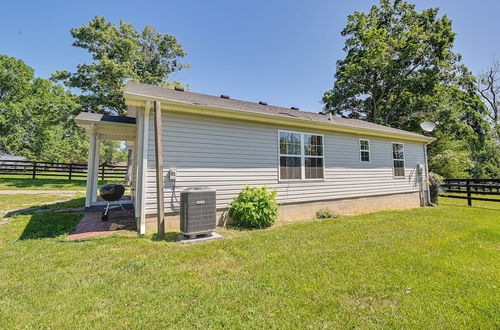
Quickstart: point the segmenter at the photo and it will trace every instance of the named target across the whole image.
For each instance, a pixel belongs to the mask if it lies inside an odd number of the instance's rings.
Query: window
[[[359,140],[360,148],[360,161],[363,162],[370,162],[370,141],[366,139],[361,139]]]
[[[319,135],[280,131],[279,134],[280,161],[280,171],[279,169],[280,180],[324,179],[323,136]]]
[[[392,143],[393,164],[394,172],[394,177],[405,177],[404,153],[404,145],[401,143]]]
[[[280,132],[280,178],[290,180],[297,180],[301,179],[301,165],[302,151],[301,134],[298,133]]]

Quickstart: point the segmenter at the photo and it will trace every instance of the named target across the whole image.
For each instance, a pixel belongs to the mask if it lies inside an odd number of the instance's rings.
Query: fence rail
[[[474,200],[496,202],[500,202],[500,198],[474,197],[471,195],[473,194],[477,195],[496,196],[500,195],[500,179],[445,179],[440,188],[441,192],[439,194],[440,197],[444,197],[460,199],[466,199],[469,206],[472,206],[472,201]],[[451,195],[448,193],[465,194],[465,196],[455,195]]]
[[[65,177],[69,180],[77,178],[87,178],[87,165],[85,164],[62,163],[48,162],[9,160],[0,160],[0,175],[7,175],[12,176],[21,175],[25,176],[28,175],[35,179],[38,177],[48,176],[55,177]],[[113,179],[125,179],[127,172],[127,166],[116,166],[100,165],[98,173],[100,180]]]

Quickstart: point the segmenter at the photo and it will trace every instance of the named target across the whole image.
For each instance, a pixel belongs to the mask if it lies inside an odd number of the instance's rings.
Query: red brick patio
[[[133,209],[127,209],[124,211],[120,209],[113,209],[109,211],[109,217],[108,221],[102,221],[101,219],[102,211],[87,211],[82,219],[73,232],[64,239],[67,241],[81,240],[87,238],[111,234],[120,231],[136,231],[136,222]],[[124,229],[116,230],[110,230],[110,227],[113,223],[124,226]]]

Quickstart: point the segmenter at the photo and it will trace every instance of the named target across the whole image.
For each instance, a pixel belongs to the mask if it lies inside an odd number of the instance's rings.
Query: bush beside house
[[[265,228],[274,224],[276,220],[278,212],[278,206],[276,202],[276,191],[270,190],[266,187],[252,187],[246,186],[233,200],[230,204],[229,216],[237,222],[240,226],[248,228]]]

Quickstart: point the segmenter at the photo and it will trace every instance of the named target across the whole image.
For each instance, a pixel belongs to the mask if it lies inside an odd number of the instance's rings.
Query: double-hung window
[[[404,145],[401,143],[392,143],[393,164],[394,176],[395,177],[405,177],[405,173],[404,152]]]
[[[360,161],[363,162],[370,162],[370,141],[366,139],[361,139],[359,140],[360,154]]]
[[[280,154],[279,159],[280,165],[279,174],[280,180],[300,180],[323,179],[324,173],[323,135],[319,135],[295,132],[279,131],[279,146]]]

